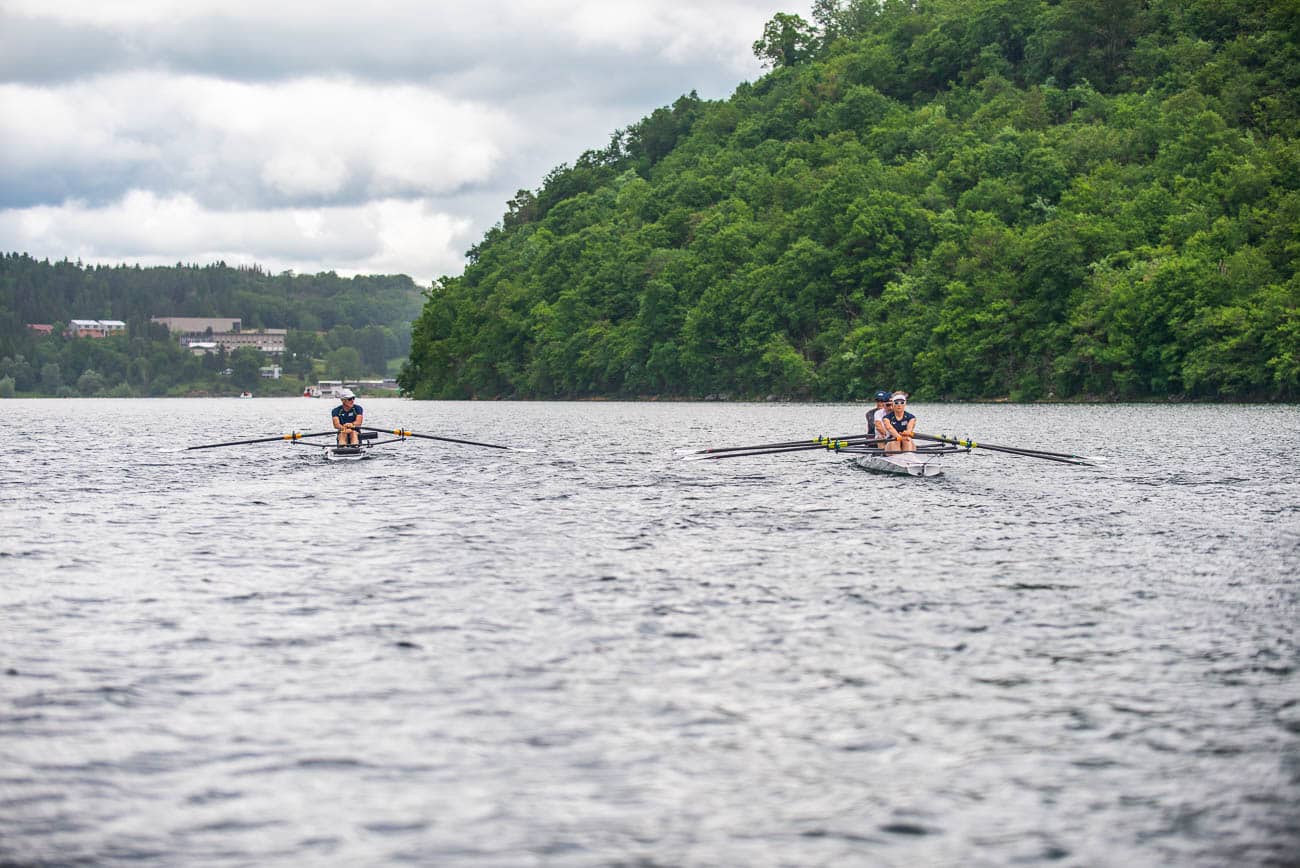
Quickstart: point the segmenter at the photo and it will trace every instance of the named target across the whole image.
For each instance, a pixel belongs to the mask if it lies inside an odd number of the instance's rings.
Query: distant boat
[[[253,398],[253,393],[246,391],[240,392],[239,398]]]
[[[303,397],[318,398],[323,397],[320,388],[316,386],[309,385],[304,390]]]

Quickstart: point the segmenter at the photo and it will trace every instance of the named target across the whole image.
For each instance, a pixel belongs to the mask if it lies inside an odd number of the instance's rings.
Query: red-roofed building
[[[53,325],[49,324],[40,324],[31,323],[26,324],[26,328],[41,335],[51,335],[53,332]]]

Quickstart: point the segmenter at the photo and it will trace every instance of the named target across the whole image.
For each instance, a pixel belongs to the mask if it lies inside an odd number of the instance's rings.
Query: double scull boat
[[[796,440],[731,447],[712,447],[691,451],[682,458],[691,461],[750,458],[780,454],[827,451],[848,456],[859,467],[869,470],[925,478],[939,476],[943,471],[943,456],[955,453],[967,453],[976,448],[1082,466],[1092,466],[1097,459],[1069,453],[1048,452],[1043,450],[1002,446],[941,435],[931,435],[915,432],[912,439],[923,442],[911,451],[886,451],[875,436],[862,434],[831,438],[820,436],[814,439]]]
[[[968,449],[923,446],[914,451],[891,452],[870,447],[850,448],[841,451],[853,456],[852,460],[859,467],[867,470],[920,477],[940,476],[943,472],[943,455],[957,452],[970,452]]]

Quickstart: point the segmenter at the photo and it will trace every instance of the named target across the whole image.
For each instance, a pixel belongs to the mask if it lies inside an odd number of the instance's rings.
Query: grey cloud
[[[0,80],[27,83],[58,83],[121,68],[132,62],[132,54],[119,36],[88,25],[72,25],[11,15],[0,10]]]
[[[347,212],[380,198],[422,203],[434,212],[467,220],[471,228],[439,229],[440,244],[469,248],[500,216],[517,189],[538,187],[549,170],[609,141],[610,135],[693,89],[707,99],[726,98],[748,69],[737,70],[736,53],[758,36],[758,28],[708,44],[673,48],[626,36],[635,30],[616,20],[612,37],[570,37],[561,18],[533,19],[525,26],[514,16],[476,9],[443,22],[434,14],[391,20],[354,11],[342,22],[326,14],[248,21],[212,14],[138,26],[75,24],[15,15],[0,9],[0,80],[48,92],[77,85],[58,118],[78,117],[102,87],[113,87],[112,116],[95,121],[110,144],[122,146],[112,157],[87,146],[61,147],[60,156],[44,159],[38,124],[0,126],[0,218],[0,229],[11,226],[19,209],[68,206],[61,234],[47,239],[53,245],[73,243],[79,233],[100,238],[95,255],[140,257],[186,257],[186,250],[149,252],[145,236],[122,238],[90,228],[98,210],[106,214],[131,191],[189,198],[224,230],[220,214],[270,214],[287,209]],[[337,128],[324,123],[312,157],[345,160],[335,182],[317,184],[300,170],[278,183],[262,157],[293,161],[295,148],[282,140],[300,131],[277,122],[249,134],[235,117],[228,126],[167,115],[160,97],[110,80],[143,72],[164,79],[185,77],[275,89],[312,79],[333,79],[367,88],[414,88],[452,100],[471,112],[488,111],[509,119],[488,143],[499,153],[487,167],[460,165],[435,187],[391,170],[392,153],[359,154],[355,139],[334,150],[330,131],[347,135],[347,107],[340,107]],[[310,256],[312,244],[285,234],[278,241],[249,239],[249,255],[276,259]],[[363,261],[377,242],[362,229],[345,258]],[[436,137],[463,136],[452,115]],[[58,142],[86,141],[80,126]],[[296,115],[292,102],[273,103]],[[455,265],[442,254],[439,269]],[[0,246],[14,246],[0,232]],[[310,127],[321,119],[304,115]]]

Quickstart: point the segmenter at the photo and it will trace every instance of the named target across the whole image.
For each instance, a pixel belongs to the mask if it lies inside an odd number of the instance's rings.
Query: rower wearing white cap
[[[340,394],[342,404],[332,409],[332,423],[337,432],[337,445],[360,445],[358,433],[364,421],[363,410],[361,406],[355,402],[355,395],[351,390],[344,388]]]
[[[913,438],[916,421],[916,417],[906,410],[907,394],[900,391],[893,393],[891,400],[891,412],[883,417],[882,428],[889,438],[884,447],[886,452],[915,451],[916,447]]]

